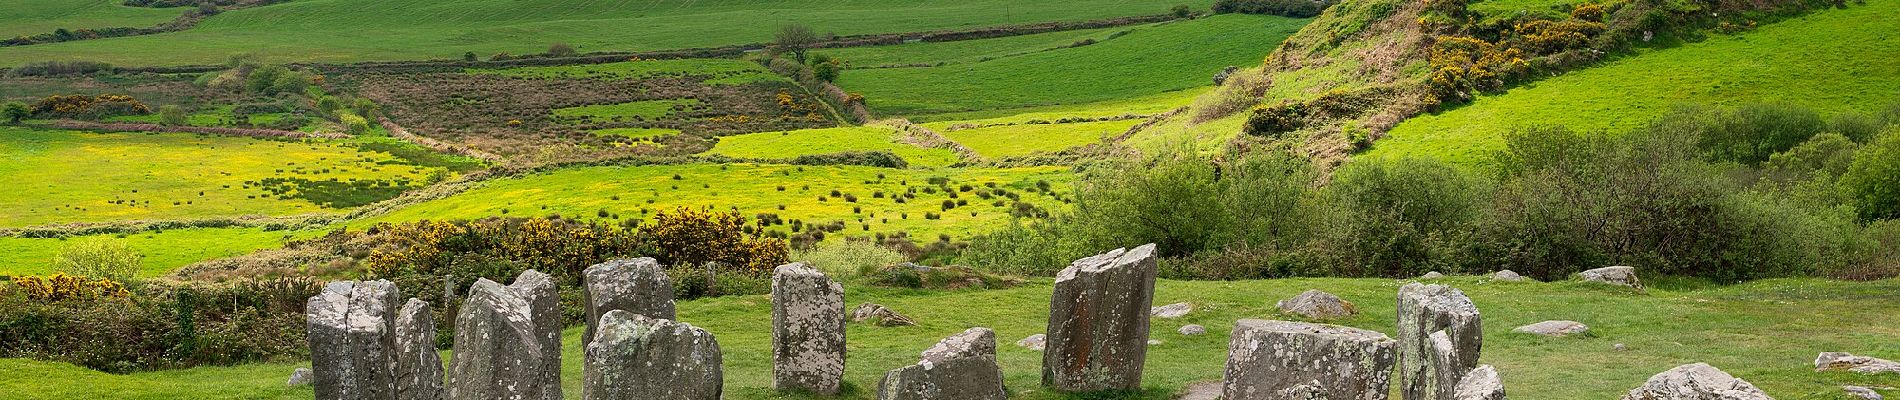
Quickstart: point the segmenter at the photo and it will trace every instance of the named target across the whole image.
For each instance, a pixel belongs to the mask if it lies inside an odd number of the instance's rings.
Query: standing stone
[[[307,300],[306,311],[308,339],[311,350],[316,399],[397,399],[397,352],[394,326],[400,293],[392,283],[384,280],[360,282],[345,281],[326,284],[323,291]]]
[[[1001,371],[995,359],[995,334],[991,329],[978,327],[947,338],[922,353],[920,363],[889,371],[879,383],[878,400],[1002,400],[1007,398]]]
[[[1885,400],[1882,395],[1867,387],[1848,385],[1850,386],[1843,386],[1843,392],[1853,398],[1865,400]]]
[[[846,341],[843,290],[840,285],[807,264],[800,262],[777,267],[772,282],[774,370],[774,389],[779,390],[803,391],[834,396],[839,391],[845,366]]]
[[[1506,400],[1506,395],[1502,382],[1495,368],[1489,365],[1482,365],[1468,373],[1457,386],[1455,400]]]
[[[1479,311],[1460,290],[1446,286],[1413,283],[1403,286],[1399,291],[1397,311],[1400,392],[1403,400],[1450,400],[1453,386],[1460,381],[1465,373],[1476,367],[1482,343],[1482,335]],[[1434,362],[1434,349],[1430,337],[1432,333],[1444,330],[1448,344],[1443,351],[1450,353],[1440,362]],[[1447,369],[1438,370],[1439,365]]]
[[[540,358],[542,365],[536,378],[541,391],[538,397],[529,397],[547,400],[562,400],[563,396],[560,382],[561,360],[561,315],[558,292],[551,276],[534,270],[527,270],[517,276],[514,282],[508,287],[528,303],[535,336],[541,349],[553,349]]]
[[[1583,271],[1578,274],[1579,278],[1587,282],[1596,282],[1633,288],[1639,291],[1643,291],[1644,287],[1638,278],[1633,267],[1625,266],[1611,266]]]
[[[549,374],[543,371],[549,363],[545,359],[558,357],[559,347],[547,347],[540,333],[531,299],[511,288],[483,278],[472,285],[456,319],[454,349],[447,373],[446,400],[506,399],[511,400],[542,399],[546,392],[545,385],[559,385],[558,381],[544,380]]]
[[[594,400],[719,400],[723,389],[722,351],[713,335],[691,325],[666,319],[652,318],[624,310],[613,310],[606,313],[598,323],[597,337],[586,346],[584,398]]]
[[[1574,321],[1570,321],[1552,320],[1554,321],[1545,321],[1515,328],[1512,332],[1533,334],[1550,337],[1563,337],[1571,335],[1587,333],[1589,328],[1584,324]]]
[[[1632,390],[1621,399],[1625,400],[1771,400],[1773,399],[1751,384],[1704,363],[1698,363],[1681,366],[1655,375],[1641,386]]]
[[[1147,244],[1131,250],[1121,249],[1077,260],[1058,274],[1051,303],[1042,373],[1043,385],[1059,391],[1075,392],[1140,389],[1149,333],[1149,312],[1153,297],[1157,266],[1154,244]]]
[[[1223,390],[1226,400],[1265,400],[1317,398],[1336,400],[1382,400],[1388,398],[1392,368],[1396,360],[1395,347],[1398,343],[1382,333],[1343,326],[1299,322],[1245,319],[1237,321],[1230,340],[1229,354],[1224,375]]]
[[[586,330],[582,338],[583,348],[594,339],[599,319],[609,311],[622,310],[656,319],[677,319],[674,301],[674,291],[670,280],[665,271],[654,258],[641,258],[612,260],[588,267],[583,273],[585,317]]]
[[[438,400],[442,398],[444,378],[443,362],[435,346],[436,333],[431,309],[428,302],[411,297],[398,312],[395,325],[396,347],[398,357],[397,374],[398,398],[405,400]]]
[[[1858,356],[1843,352],[1823,352],[1818,355],[1815,361],[1816,371],[1826,371],[1843,370],[1867,374],[1890,373],[1900,373],[1900,362],[1891,361],[1872,357]]]
[[[1332,294],[1315,289],[1311,289],[1291,298],[1282,300],[1276,303],[1276,307],[1283,312],[1317,320],[1344,318],[1356,315],[1357,311],[1355,305]]]

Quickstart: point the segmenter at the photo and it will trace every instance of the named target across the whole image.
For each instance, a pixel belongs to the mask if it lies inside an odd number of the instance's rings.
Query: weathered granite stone
[[[1032,350],[1039,351],[1045,350],[1046,344],[1046,334],[1034,334],[1016,342],[1016,345]]]
[[[443,362],[435,346],[436,333],[431,308],[427,302],[411,297],[402,307],[398,313],[395,326],[396,348],[398,354],[397,375],[398,398],[405,400],[438,400],[442,398],[444,378]]]
[[[1506,269],[1508,270],[1501,270],[1494,273],[1492,277],[1494,281],[1509,282],[1521,282],[1530,281],[1531,279],[1525,277],[1513,271]]]
[[[1773,399],[1751,384],[1704,363],[1698,363],[1681,366],[1655,375],[1641,386],[1632,390],[1621,399],[1625,400],[1771,400]]]
[[[1853,386],[1843,386],[1843,390],[1849,397],[1865,400],[1884,400],[1884,397],[1880,394],[1869,388],[1860,386]]]
[[[1900,373],[1900,362],[1864,356],[1858,356],[1842,352],[1822,352],[1815,360],[1816,371],[1831,371],[1842,370],[1866,374],[1889,373]]]
[[[1505,390],[1500,377],[1495,368],[1489,365],[1482,365],[1466,374],[1466,375],[1456,387],[1454,399],[1459,400],[1506,400]]]
[[[321,293],[307,300],[306,311],[308,341],[311,347],[316,399],[396,399],[398,395],[396,335],[394,329],[400,293],[391,282],[379,280],[362,282],[343,281],[327,284]]]
[[[1418,279],[1425,280],[1443,279],[1446,276],[1436,271],[1431,271],[1419,277]]]
[[[1206,330],[1204,326],[1196,324],[1190,324],[1179,328],[1178,332],[1183,335],[1192,336],[1205,334]]]
[[[584,298],[586,331],[582,337],[583,346],[591,342],[596,332],[596,326],[600,318],[609,311],[622,310],[656,319],[676,319],[673,286],[663,267],[654,258],[617,259],[590,266],[583,272]]]
[[[1051,303],[1047,332],[1047,348],[1043,360],[1042,381],[1045,386],[1061,391],[1072,392],[1140,389],[1149,333],[1149,322],[1157,265],[1154,244],[1148,244],[1132,249],[1121,249],[1077,260],[1058,274]]]
[[[1596,282],[1633,288],[1639,291],[1645,290],[1633,267],[1625,266],[1611,266],[1583,271],[1578,274],[1579,279],[1589,282]]]
[[[1223,382],[1225,400],[1316,398],[1339,400],[1387,400],[1392,369],[1396,360],[1395,347],[1398,343],[1382,333],[1342,326],[1299,322],[1244,319],[1238,321],[1230,338],[1229,351]]]
[[[311,385],[314,378],[313,372],[308,368],[296,368],[287,380],[286,385],[289,386],[304,386]]]
[[[723,389],[722,351],[714,336],[702,329],[667,319],[652,318],[625,310],[611,310],[601,317],[595,339],[585,347],[585,372],[583,398],[595,400],[719,400]]]
[[[778,390],[803,391],[831,396],[839,392],[845,367],[846,335],[842,286],[803,262],[776,267],[772,285],[774,365],[774,388]]]
[[[861,303],[852,310],[852,321],[857,322],[869,321],[874,325],[887,327],[904,326],[913,326],[917,323],[912,319],[882,305],[874,303]]]
[[[472,285],[456,319],[454,349],[447,372],[446,400],[506,399],[515,400],[542,399],[546,392],[544,385],[559,385],[558,381],[546,381],[547,358],[558,357],[559,347],[547,347],[536,324],[535,311],[530,299],[515,290],[484,278],[478,280]]]
[[[551,276],[534,270],[527,270],[517,276],[509,288],[528,303],[536,337],[542,349],[555,349],[541,358],[543,364],[539,371],[541,393],[539,398],[545,400],[563,400],[563,396],[560,382],[561,360],[561,313],[558,293]]]
[[[1482,335],[1479,311],[1461,291],[1447,286],[1412,283],[1401,287],[1398,297],[1398,340],[1400,392],[1404,400],[1443,400],[1451,398],[1453,386],[1470,370],[1476,367],[1482,343]],[[1430,338],[1431,333],[1444,330],[1450,343],[1447,350],[1451,353],[1443,363],[1433,361],[1434,352]],[[1444,366],[1450,370],[1435,370],[1438,365]]]
[[[1282,312],[1301,316],[1309,319],[1323,320],[1350,317],[1357,313],[1356,306],[1352,303],[1329,293],[1315,289],[1311,289],[1291,298],[1279,301],[1276,305]]]
[[[1569,321],[1554,320],[1540,322],[1515,328],[1513,332],[1533,334],[1550,337],[1563,337],[1571,335],[1587,333],[1588,327],[1584,324],[1573,321]]]
[[[1228,66],[1214,76],[1213,79],[1214,86],[1221,86],[1235,73],[1239,72],[1240,68],[1236,66]]]
[[[1218,381],[1207,381],[1190,384],[1175,396],[1173,400],[1221,400],[1222,391],[1224,386],[1222,382]]]
[[[888,372],[879,384],[877,397],[881,400],[923,400],[942,399],[947,400],[978,399],[1002,400],[1008,398],[1003,386],[1001,368],[996,364],[994,331],[979,327],[970,329],[945,339],[923,352],[919,363]]]
[[[1150,312],[1151,316],[1160,318],[1169,319],[1179,318],[1185,316],[1193,310],[1193,305],[1190,303],[1182,302],[1180,303],[1175,303],[1162,306],[1151,307]]]

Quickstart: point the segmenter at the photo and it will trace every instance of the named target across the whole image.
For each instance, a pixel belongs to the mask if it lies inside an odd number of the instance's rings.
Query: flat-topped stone
[[[1343,318],[1356,315],[1357,310],[1354,304],[1330,293],[1314,289],[1310,289],[1294,297],[1282,300],[1275,304],[1282,312],[1316,320],[1323,320]]]
[[[327,283],[322,291],[306,302],[307,339],[311,349],[314,391],[317,399],[398,399],[397,348],[395,326],[400,294],[394,284],[384,280],[359,282],[349,281]]]
[[[1816,371],[1830,371],[1841,370],[1867,374],[1888,373],[1900,373],[1900,362],[1871,357],[1859,356],[1843,352],[1823,352],[1818,355],[1815,361]]]
[[[1629,287],[1641,291],[1645,289],[1632,266],[1612,266],[1588,270],[1578,273],[1580,279],[1587,282],[1595,282],[1613,285]]]
[[[994,356],[996,352],[995,332],[989,328],[975,327],[946,338],[920,353],[922,362],[942,362],[950,359],[985,355]]]
[[[585,307],[584,321],[587,327],[582,337],[583,346],[591,342],[595,335],[597,322],[609,311],[620,310],[657,319],[677,319],[673,286],[662,265],[654,258],[639,258],[611,260],[588,267],[583,273],[583,303]]]
[[[1244,319],[1237,321],[1230,339],[1229,355],[1223,381],[1224,399],[1231,400],[1306,398],[1313,397],[1340,400],[1378,400],[1387,398],[1397,342],[1382,333],[1344,326],[1299,322]]]
[[[1400,394],[1404,400],[1445,400],[1452,397],[1455,384],[1460,381],[1465,373],[1476,367],[1482,344],[1482,329],[1479,311],[1463,291],[1447,286],[1413,283],[1402,286],[1397,297]],[[1447,344],[1441,348],[1435,348],[1430,338],[1433,333],[1444,331]],[[1439,359],[1441,351],[1450,352]]]
[[[1587,325],[1574,321],[1553,320],[1540,322],[1515,328],[1512,332],[1532,334],[1551,337],[1562,337],[1586,333],[1588,329]]]
[[[1070,266],[1058,273],[1051,302],[1042,372],[1042,384],[1058,391],[1073,392],[1139,389],[1149,338],[1149,324],[1157,265],[1154,244],[1149,244],[1132,249],[1120,249],[1074,261]]]
[[[846,357],[844,294],[842,286],[811,266],[801,262],[776,267],[772,283],[774,370],[774,388],[783,391],[801,391],[834,396],[841,388]]]
[[[1181,302],[1161,306],[1151,307],[1150,312],[1151,316],[1159,318],[1170,319],[1179,318],[1185,316],[1193,310],[1193,306],[1191,303]]]
[[[612,310],[603,315],[595,339],[585,347],[585,363],[584,398],[594,400],[719,400],[723,392],[722,351],[715,337],[706,331],[688,324],[660,318],[652,318],[624,310]]]
[[[1653,376],[1641,386],[1637,387],[1621,398],[1624,400],[1771,400],[1773,399],[1751,384],[1705,363],[1696,363],[1677,367]]]

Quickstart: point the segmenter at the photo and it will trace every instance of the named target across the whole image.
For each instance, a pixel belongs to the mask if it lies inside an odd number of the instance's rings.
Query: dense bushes
[[[44,118],[96,119],[124,115],[144,115],[152,113],[152,109],[143,103],[129,96],[121,95],[54,95],[40,99],[30,107],[30,113],[35,117]]]
[[[1233,13],[1275,15],[1296,18],[1308,18],[1317,16],[1333,2],[1328,0],[1217,0],[1213,5],[1213,11],[1218,14]]]
[[[757,229],[748,226],[748,218],[737,212],[719,212],[708,209],[699,210],[681,208],[673,211],[656,213],[653,224],[643,227],[641,232],[656,249],[655,258],[668,265],[698,265],[714,263],[741,271],[756,274],[768,273],[775,267],[786,263],[789,248],[784,240],[762,236]]]
[[[120,287],[118,295],[47,298],[21,290],[0,291],[0,357],[25,357],[64,361],[93,369],[119,373],[151,369],[230,364],[300,358],[307,354],[302,313],[305,300],[321,288],[311,279],[278,279],[219,285],[143,284],[128,291]],[[99,282],[91,279],[64,278],[69,280]]]
[[[24,64],[8,70],[6,76],[12,77],[40,76],[45,77],[65,75],[82,75],[113,71],[113,66],[109,63],[90,61],[38,61]]]

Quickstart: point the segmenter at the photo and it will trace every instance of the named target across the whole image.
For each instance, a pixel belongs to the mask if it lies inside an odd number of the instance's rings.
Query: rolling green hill
[[[1824,10],[1733,36],[1718,36],[1677,47],[1651,50],[1594,67],[1539,81],[1499,95],[1483,96],[1470,104],[1440,113],[1421,116],[1399,124],[1366,155],[1377,157],[1429,156],[1465,163],[1479,162],[1503,144],[1501,135],[1517,127],[1536,125],[1562,125],[1577,130],[1618,132],[1642,125],[1681,104],[1712,104],[1731,105],[1753,102],[1779,102],[1805,106],[1827,113],[1874,111],[1900,100],[1900,49],[1900,6],[1900,2],[1875,1],[1834,10]]]
[[[455,58],[470,50],[485,57],[496,52],[539,53],[555,42],[568,43],[581,51],[677,49],[768,42],[781,24],[804,23],[820,33],[853,34],[904,32],[1058,21],[1073,21],[1165,13],[1177,3],[1207,9],[1212,0],[1173,1],[1084,0],[1059,2],[1025,2],[1010,0],[714,0],[685,2],[658,0],[301,0],[282,4],[227,12],[210,18],[189,31],[146,36],[0,48],[0,65],[15,65],[30,61],[88,59],[124,65],[217,64],[233,53],[253,52],[275,61],[342,61]]]
[[[0,0],[0,34],[0,38],[9,38],[47,33],[63,28],[68,29],[123,27],[144,28],[170,21],[182,14],[182,8],[164,9],[122,6],[120,0]]]
[[[836,128],[811,129],[783,132],[765,132],[722,137],[708,154],[757,159],[790,159],[803,156],[856,151],[889,151],[897,155],[913,166],[922,167],[941,167],[954,164],[960,160],[955,153],[947,149],[927,148],[897,142],[897,131],[882,127],[863,126]]]

